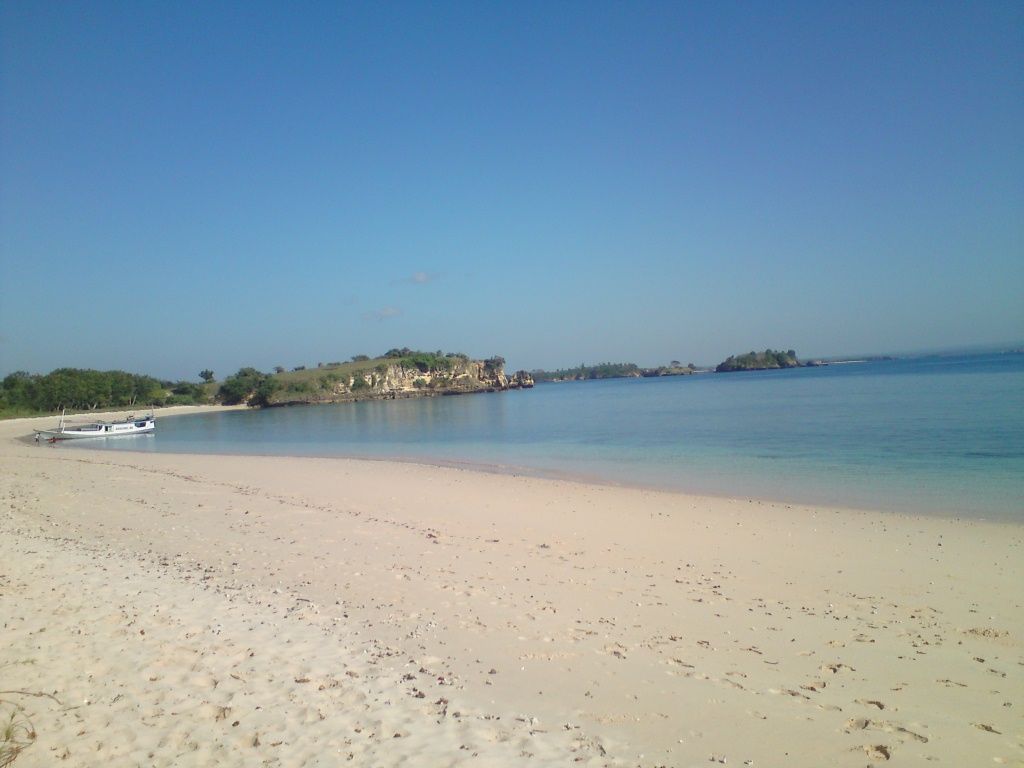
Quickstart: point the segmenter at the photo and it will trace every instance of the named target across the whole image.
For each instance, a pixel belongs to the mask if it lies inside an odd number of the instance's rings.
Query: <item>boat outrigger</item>
[[[66,439],[93,438],[123,436],[155,432],[155,419],[152,414],[140,417],[130,416],[126,419],[117,421],[100,421],[66,422],[63,413],[58,427],[48,430],[36,430],[36,441],[46,441],[53,442]]]

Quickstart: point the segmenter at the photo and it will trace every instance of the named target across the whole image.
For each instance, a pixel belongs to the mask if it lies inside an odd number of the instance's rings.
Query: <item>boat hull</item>
[[[36,439],[50,441],[77,439],[90,439],[116,437],[150,433],[155,432],[155,420],[151,417],[119,422],[100,422],[78,425],[64,425],[52,430],[38,430]]]

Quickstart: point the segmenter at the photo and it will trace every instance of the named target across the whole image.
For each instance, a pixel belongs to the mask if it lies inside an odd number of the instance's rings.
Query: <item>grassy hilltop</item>
[[[320,365],[314,369],[298,368],[288,373],[279,368],[275,374],[264,374],[248,367],[225,381],[218,390],[218,398],[226,404],[245,403],[258,406],[334,402],[487,392],[533,387],[533,378],[523,371],[508,377],[504,371],[504,358],[494,357],[484,360],[472,360],[462,353],[426,352],[404,349],[392,349],[380,358],[371,359],[366,356],[357,356],[349,362]]]

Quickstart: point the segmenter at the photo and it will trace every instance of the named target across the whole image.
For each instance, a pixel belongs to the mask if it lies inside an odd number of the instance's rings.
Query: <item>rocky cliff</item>
[[[480,392],[493,392],[534,387],[532,376],[523,370],[507,377],[502,366],[493,367],[483,361],[470,361],[456,363],[451,370],[411,367],[401,364],[388,365],[385,370],[374,369],[355,376],[348,382],[340,382],[334,386],[334,394],[344,399],[391,399],[403,397],[462,394]]]
[[[491,361],[448,359],[441,366],[402,360],[380,362],[375,366],[351,373],[327,370],[315,380],[307,380],[299,386],[285,386],[273,396],[270,404],[274,406],[309,403],[345,402],[478,393],[530,388],[534,386],[533,375],[523,370],[507,376],[502,364]]]

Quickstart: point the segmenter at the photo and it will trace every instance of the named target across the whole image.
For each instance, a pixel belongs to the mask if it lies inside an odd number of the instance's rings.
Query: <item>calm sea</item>
[[[1024,520],[1024,354],[1001,354],[862,362],[780,371],[543,384],[531,390],[497,394],[215,413],[160,419],[156,435],[103,441],[103,449],[195,453],[372,457],[485,467],[501,471],[575,478],[715,495],[981,517]]]

